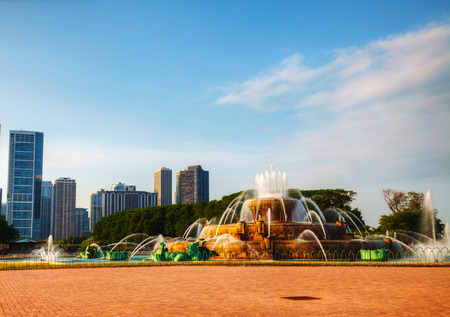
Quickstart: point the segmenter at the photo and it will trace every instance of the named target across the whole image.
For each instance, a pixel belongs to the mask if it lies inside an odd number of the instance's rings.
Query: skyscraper
[[[25,131],[10,131],[9,162],[7,202],[7,219],[9,223],[14,225],[21,237],[40,238],[41,200],[42,171],[43,151],[43,133],[39,132]]]
[[[188,166],[188,169],[181,170],[176,172],[176,204],[194,204],[202,201],[209,202],[209,171],[204,171],[200,165],[196,165],[194,166]]]
[[[68,178],[60,178],[55,181],[54,188],[54,224],[53,226],[54,240],[57,241],[70,235],[78,235],[76,231],[75,215],[76,201],[76,183],[74,179]]]
[[[53,221],[54,215],[53,211],[54,203],[54,189],[53,185],[51,181],[43,181],[42,184],[41,210],[41,239],[46,239],[49,235],[53,235]]]
[[[81,235],[88,236],[89,234],[89,219],[88,212],[87,208],[76,208],[75,211],[75,235],[78,236],[83,236]]]
[[[102,204],[104,189],[100,189],[100,190],[92,194],[91,193],[90,206],[90,219],[89,230],[92,232],[94,226],[96,222],[98,222],[102,217],[103,204]]]
[[[158,206],[165,205],[172,205],[172,170],[165,167],[161,167],[156,171],[154,173],[154,190],[158,195]]]
[[[149,207],[150,206],[157,206],[157,195],[158,194],[144,191],[136,191],[136,186],[132,185],[126,185],[120,182],[113,185],[113,190],[109,191],[102,189],[92,194],[91,193],[90,216],[90,231],[92,231],[96,222],[98,222],[102,218],[110,215],[118,211]]]
[[[127,210],[152,206],[157,206],[157,194],[144,191],[136,191],[136,186],[130,185],[129,186],[122,184],[125,190],[117,190],[123,188],[116,186],[113,191],[104,191],[102,194],[102,217],[108,216],[118,211]]]

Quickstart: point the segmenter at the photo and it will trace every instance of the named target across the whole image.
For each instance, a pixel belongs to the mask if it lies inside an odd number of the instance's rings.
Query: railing
[[[364,261],[361,257],[361,252],[325,250],[325,254],[321,251],[302,252],[298,251],[295,252],[277,251],[267,257],[254,252],[247,254],[247,257],[243,258],[242,253],[226,251],[223,255],[225,259],[217,260],[213,257],[210,261],[200,262],[168,262],[158,263],[161,265],[182,264],[201,265],[214,265],[229,261],[248,263],[263,264],[274,262],[273,264],[281,263],[297,265],[319,263],[330,265],[345,265],[350,263],[359,264],[382,263],[388,265],[394,265],[398,264],[405,265],[421,265],[425,266],[438,264],[450,266],[450,249],[446,247],[441,248],[435,247],[422,247],[399,252],[387,251],[385,256],[381,259],[377,260]],[[152,261],[149,256],[145,258],[134,259],[133,261],[108,261],[100,259],[80,259],[60,257],[57,261],[53,262],[42,261],[40,258],[30,257],[19,259],[4,258],[0,257],[0,270],[35,269],[74,268],[113,267],[146,266],[158,264]],[[267,260],[273,257],[273,261]]]

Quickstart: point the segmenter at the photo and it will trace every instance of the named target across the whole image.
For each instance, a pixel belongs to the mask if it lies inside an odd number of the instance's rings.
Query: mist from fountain
[[[436,212],[434,206],[432,197],[431,192],[432,191],[428,190],[425,196],[423,204],[424,211],[422,214],[422,218],[421,222],[422,228],[422,232],[426,232],[427,234],[431,234],[432,239],[436,242],[436,231],[435,227],[436,217]]]
[[[448,248],[450,248],[450,227],[448,222],[447,222],[444,227],[443,238],[443,244]]]
[[[254,258],[259,258],[260,256],[259,252],[256,250],[249,244],[241,240],[234,238],[232,235],[228,234],[224,234],[222,235],[213,237],[205,239],[203,242],[205,243],[210,241],[214,241],[214,244],[210,251],[214,251],[220,241],[223,249],[230,249],[228,245],[232,244],[244,246],[247,250],[247,254],[249,250],[251,255],[252,254]]]
[[[42,261],[54,262],[58,259],[60,252],[54,244],[52,235],[49,235],[48,239],[47,240],[47,246],[41,247],[41,249],[33,251],[33,253],[40,256]]]

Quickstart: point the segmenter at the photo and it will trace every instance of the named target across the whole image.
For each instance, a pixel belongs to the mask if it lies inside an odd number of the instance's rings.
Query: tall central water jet
[[[374,241],[356,240],[353,234],[347,231],[347,223],[342,219],[334,223],[326,223],[325,218],[319,207],[311,199],[303,197],[299,200],[287,196],[288,186],[286,173],[276,173],[271,165],[270,170],[255,176],[254,188],[241,194],[238,199],[233,201],[225,211],[218,225],[205,224],[198,238],[201,246],[219,253],[215,258],[221,259],[228,258],[244,259],[255,258],[255,253],[262,259],[281,259],[293,256],[300,257],[304,254],[317,254],[322,253],[327,260],[327,251],[342,254],[358,254],[361,249],[371,250],[384,248],[392,250],[392,241],[387,238],[383,241]],[[180,241],[166,244],[169,252],[185,252],[192,241]],[[303,234],[315,237],[315,242],[296,239]],[[236,215],[239,220],[234,223],[227,223],[234,221]]]

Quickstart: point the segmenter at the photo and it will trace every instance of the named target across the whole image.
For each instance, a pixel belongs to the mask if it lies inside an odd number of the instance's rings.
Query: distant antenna
[[[273,164],[270,164],[270,172],[273,173]]]

